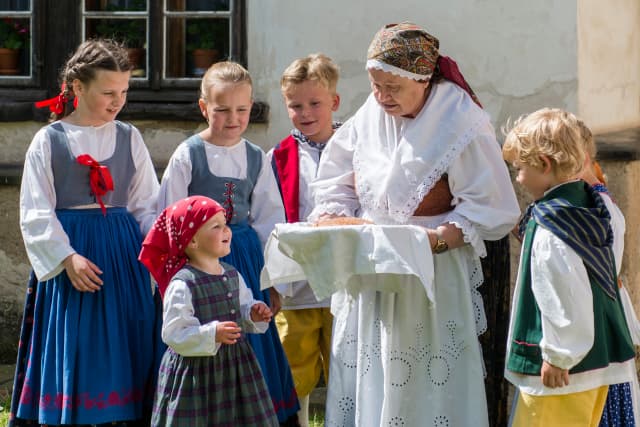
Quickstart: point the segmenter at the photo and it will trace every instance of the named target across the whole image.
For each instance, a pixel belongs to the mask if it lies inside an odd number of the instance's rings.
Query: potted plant
[[[104,19],[99,21],[95,28],[97,35],[115,40],[123,44],[128,48],[130,61],[134,66],[134,75],[137,70],[143,69],[142,64],[145,53],[146,35],[145,19],[135,19],[125,18],[123,19]],[[118,5],[108,4],[105,10],[109,12],[127,10],[144,10],[145,6],[144,0],[134,2],[127,8],[118,7]]]
[[[187,51],[191,52],[193,63],[193,74],[197,76],[203,75],[207,68],[212,64],[220,59],[223,50],[226,43],[227,33],[227,22],[222,20],[202,19],[191,19],[187,25]]]
[[[18,67],[18,60],[20,51],[28,41],[29,37],[29,30],[28,25],[21,24],[19,20],[8,18],[4,18],[0,20],[0,74],[17,74],[19,70]]]

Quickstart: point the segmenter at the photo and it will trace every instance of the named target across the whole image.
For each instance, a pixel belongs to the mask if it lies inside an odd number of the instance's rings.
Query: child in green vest
[[[535,201],[527,210],[519,228],[523,242],[509,331],[506,378],[518,388],[518,398],[512,419],[514,426],[597,426],[600,421],[609,385],[630,381],[635,373],[634,349],[621,303],[617,279],[609,211],[600,194],[579,178],[586,160],[579,123],[575,116],[562,110],[544,108],[518,120],[507,136],[503,148],[503,157],[517,169],[516,180],[532,194]]]

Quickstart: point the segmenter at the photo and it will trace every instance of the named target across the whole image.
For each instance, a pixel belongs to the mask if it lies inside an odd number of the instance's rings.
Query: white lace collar
[[[452,161],[470,142],[479,128],[489,122],[489,116],[473,102],[463,90],[454,84],[444,81],[434,86],[423,108],[414,119],[395,117],[386,114],[371,95],[353,118],[353,125],[357,137],[353,160],[357,192],[361,205],[377,216],[390,216],[399,223],[406,223],[424,197],[447,170]]]

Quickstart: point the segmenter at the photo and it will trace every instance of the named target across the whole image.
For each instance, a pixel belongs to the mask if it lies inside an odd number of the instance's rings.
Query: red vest
[[[272,159],[272,165],[276,179],[278,183],[283,201],[287,223],[299,222],[299,167],[298,144],[292,135],[290,135],[281,141],[274,149]]]

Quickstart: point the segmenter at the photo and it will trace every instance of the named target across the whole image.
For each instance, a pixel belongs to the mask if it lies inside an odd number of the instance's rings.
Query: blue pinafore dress
[[[152,295],[149,274],[137,259],[142,240],[138,223],[126,209],[129,184],[135,172],[130,146],[131,127],[117,121],[117,141],[113,156],[101,163],[109,168],[114,180],[114,190],[103,197],[104,204],[111,205],[104,215],[100,209],[70,209],[75,206],[92,204],[96,202],[89,186],[89,168],[77,163],[68,145],[68,141],[61,123],[51,124],[47,129],[51,144],[51,157],[56,195],[56,215],[76,252],[96,264],[102,271],[103,286],[96,292],[79,292],[71,284],[65,271],[46,281],[38,282],[33,272],[28,286],[12,397],[10,425],[21,426],[27,420],[41,424],[96,424],[149,419],[155,384],[158,350],[163,348],[159,338],[159,306]]]
[[[248,223],[252,193],[262,167],[262,149],[245,140],[247,155],[247,179],[240,179],[229,177],[218,177],[210,172],[205,151],[204,142],[197,134],[185,141],[189,148],[192,170],[192,178],[188,190],[188,195],[201,195],[209,197],[223,205],[226,210],[228,224],[232,230],[231,253],[221,260],[232,265],[238,270],[251,290],[255,299],[262,301],[270,305],[269,291],[260,291],[260,273],[264,265],[263,249],[256,232]],[[267,332],[263,334],[247,334],[247,338],[253,349],[263,372],[278,419],[281,423],[297,413],[299,406],[292,375],[274,322],[270,322]]]
[[[161,363],[151,426],[156,427],[223,427],[250,426],[261,427],[278,426],[278,421],[259,365],[251,347],[243,336],[233,345],[222,344],[214,356],[192,357],[181,356],[169,347],[166,351]],[[210,275],[188,265],[175,274],[174,278],[185,282],[191,293],[194,315],[203,325],[212,321],[233,321],[242,326],[239,296],[239,282],[237,269],[223,263],[224,271],[223,275]]]

